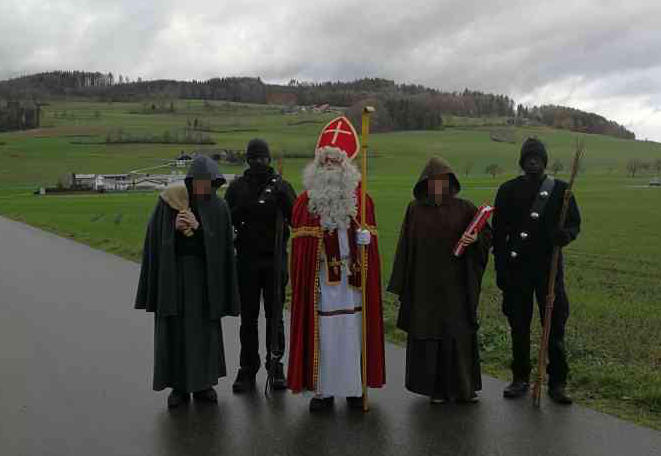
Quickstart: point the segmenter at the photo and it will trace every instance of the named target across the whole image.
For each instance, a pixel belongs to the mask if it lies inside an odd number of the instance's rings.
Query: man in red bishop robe
[[[290,270],[292,293],[288,386],[293,392],[310,391],[314,393],[310,403],[310,411],[318,411],[332,407],[335,396],[345,396],[350,408],[362,408],[362,286],[367,286],[366,337],[366,385],[377,389],[385,384],[385,364],[383,322],[381,298],[380,263],[374,206],[371,198],[366,194],[366,229],[361,230],[360,173],[351,160],[359,150],[358,138],[348,118],[340,117],[330,122],[323,130],[317,144],[314,161],[305,168],[303,178],[305,190],[296,200],[292,214],[292,244]],[[361,284],[360,248],[363,244],[367,250],[367,284]]]

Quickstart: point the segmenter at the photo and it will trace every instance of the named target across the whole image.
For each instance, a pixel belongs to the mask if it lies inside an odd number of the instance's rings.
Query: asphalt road
[[[165,406],[167,392],[156,393],[150,390],[153,349],[151,314],[131,309],[139,270],[139,265],[42,231],[0,217],[0,455],[177,455],[225,454],[230,455],[359,455],[363,456],[420,454],[449,455],[661,455],[661,433],[577,406],[561,407],[544,400],[542,409],[533,409],[529,400],[505,401],[500,394],[505,383],[485,376],[480,404],[431,406],[425,398],[406,392],[403,387],[404,349],[387,346],[387,388],[371,391],[371,410],[366,414],[348,409],[343,401],[336,401],[334,412],[310,416],[307,396],[281,392],[268,401],[261,392],[265,372],[259,373],[259,393],[233,396],[230,388],[238,363],[238,319],[223,320],[225,346],[230,377],[220,380],[218,406],[192,405],[170,413]]]

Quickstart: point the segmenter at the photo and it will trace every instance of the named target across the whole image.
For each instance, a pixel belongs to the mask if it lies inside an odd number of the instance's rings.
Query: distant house
[[[49,189],[43,189],[43,194],[66,191],[97,192],[119,192],[133,190],[160,190],[165,188],[169,184],[183,181],[186,177],[186,173],[178,170],[174,170],[169,174],[93,174],[71,173],[66,175],[60,179],[60,183],[57,188]],[[235,178],[235,174],[225,174],[224,176],[228,183]],[[41,194],[39,189],[36,193]]]
[[[190,164],[192,160],[192,156],[185,154],[182,150],[179,156],[175,158],[175,166],[178,167],[188,167]]]
[[[130,183],[128,178],[128,174],[108,174],[100,176],[103,178],[100,187],[97,186],[97,190],[101,189],[107,191],[124,191],[129,189]]]
[[[70,187],[73,190],[111,191],[124,191],[128,189],[130,184],[127,174],[77,174],[73,173],[69,181]]]
[[[312,107],[312,110],[316,112],[329,112],[330,110],[330,106],[328,103],[324,103],[322,104],[318,104]]]
[[[71,177],[70,184],[70,188],[78,190],[94,190],[97,184],[97,174],[77,174],[73,173]]]

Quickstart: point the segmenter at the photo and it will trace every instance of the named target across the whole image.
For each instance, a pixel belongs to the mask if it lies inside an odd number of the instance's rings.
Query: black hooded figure
[[[460,402],[475,402],[481,385],[477,332],[478,328],[477,313],[482,278],[488,259],[488,251],[491,244],[491,231],[488,224],[482,232],[466,241],[467,248],[459,258],[452,252],[478,210],[472,203],[457,196],[461,186],[455,174],[447,163],[438,157],[433,157],[428,162],[414,188],[414,200],[409,203],[402,226],[388,289],[399,296],[400,306],[397,327],[407,332],[406,367],[405,387],[410,391],[430,397],[433,404],[453,400]]]
[[[216,191],[225,181],[215,161],[205,156],[196,156],[185,179],[186,191],[181,184],[171,184],[161,195],[147,227],[135,308],[155,313],[153,389],[157,391],[170,387],[172,391],[168,398],[168,407],[175,407],[187,401],[191,392],[196,400],[211,402],[218,401],[213,386],[226,374],[221,323],[221,318],[228,315],[235,316],[239,314],[239,299],[232,239],[232,229],[229,209],[223,200],[217,197]],[[188,199],[189,210],[183,214],[165,202],[176,189]]]
[[[263,299],[266,322],[266,368],[273,374],[273,389],[286,389],[286,381],[281,361],[285,348],[284,327],[282,313],[287,275],[286,245],[288,239],[291,213],[296,194],[291,185],[270,167],[271,156],[268,144],[263,139],[252,139],[247,146],[246,157],[249,167],[243,174],[232,181],[226,192],[225,199],[230,209],[236,234],[237,267],[241,300],[240,353],[240,366],[232,391],[239,393],[254,389],[255,377],[261,365],[259,353],[258,324],[261,297]],[[274,245],[277,238],[283,240],[279,246]],[[276,363],[271,370],[270,362]],[[277,285],[279,292],[274,291]]]
[[[548,157],[544,144],[536,138],[529,138],[523,143],[519,164],[526,174],[504,183],[498,190],[495,203],[496,209],[493,221],[495,266],[498,286],[503,292],[503,312],[507,316],[511,330],[513,360],[512,364],[513,382],[504,390],[504,396],[511,399],[522,396],[527,393],[531,368],[530,355],[530,328],[533,311],[533,296],[537,299],[540,315],[543,320],[553,246],[563,247],[575,239],[580,231],[580,214],[573,195],[570,201],[566,222],[562,230],[558,227],[564,192],[568,184],[545,174]],[[555,286],[555,298],[548,352],[549,395],[558,403],[568,404],[572,402],[565,392],[568,369],[564,345],[565,326],[569,313],[569,303],[564,285],[563,260],[561,254]]]

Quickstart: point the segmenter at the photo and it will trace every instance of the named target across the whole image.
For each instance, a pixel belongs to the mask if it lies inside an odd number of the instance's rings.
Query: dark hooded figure
[[[434,404],[453,400],[460,402],[477,402],[476,391],[482,389],[477,337],[477,311],[483,273],[487,263],[491,236],[488,225],[480,234],[463,235],[465,230],[477,212],[477,208],[469,201],[459,198],[460,183],[449,165],[442,159],[434,157],[426,165],[413,191],[415,199],[409,203],[401,230],[388,290],[399,295],[400,307],[397,327],[408,333],[406,361],[406,388],[412,392],[429,396]],[[459,241],[467,247],[462,256],[456,258],[452,252]]]
[[[220,317],[239,314],[239,300],[232,240],[232,228],[230,214],[225,202],[216,196],[216,191],[225,181],[215,161],[205,156],[198,156],[193,160],[184,184],[171,184],[160,196],[147,228],[135,308],[155,313],[154,348],[154,368],[153,389],[157,391],[170,387],[172,391],[168,398],[168,406],[172,408],[188,401],[191,392],[198,401],[217,402],[217,397],[213,387],[226,373]]]
[[[530,328],[533,311],[533,295],[537,299],[540,315],[543,319],[551,260],[554,246],[564,247],[576,238],[580,230],[581,219],[575,199],[571,196],[565,227],[559,228],[559,218],[567,183],[549,176],[545,173],[548,157],[544,144],[536,138],[528,138],[522,146],[519,164],[524,171],[524,175],[505,182],[498,190],[495,203],[496,209],[493,222],[494,232],[494,250],[497,284],[503,293],[503,312],[507,316],[511,329],[513,363],[512,361],[513,381],[503,392],[505,398],[516,398],[527,394],[531,369],[530,352]],[[549,394],[553,401],[569,405],[572,401],[565,391],[568,369],[564,345],[565,324],[569,315],[569,302],[564,285],[563,260],[561,254],[555,284],[555,300],[550,330],[548,353]]]

